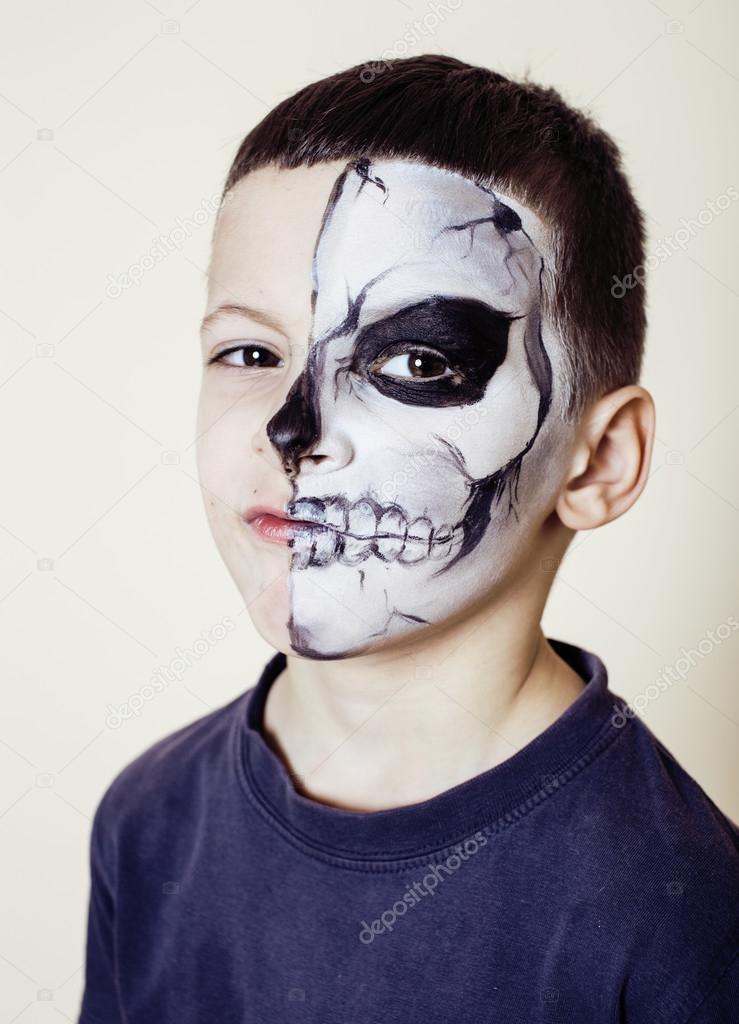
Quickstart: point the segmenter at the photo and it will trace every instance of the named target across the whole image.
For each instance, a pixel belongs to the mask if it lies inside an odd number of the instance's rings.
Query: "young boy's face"
[[[210,522],[218,546],[261,634],[276,648],[313,658],[339,658],[417,636],[494,599],[515,576],[550,511],[561,483],[570,431],[560,418],[560,345],[541,318],[541,275],[551,268],[544,228],[532,211],[465,178],[418,162],[357,160],[286,170],[262,169],[243,178],[220,213],[210,272],[207,324],[203,332],[204,375],[200,406],[198,460]],[[264,537],[269,520],[249,515],[266,505],[297,521],[280,544]]]

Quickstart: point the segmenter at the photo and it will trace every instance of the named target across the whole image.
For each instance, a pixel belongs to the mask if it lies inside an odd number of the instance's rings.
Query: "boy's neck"
[[[435,636],[424,630],[420,642],[343,660],[317,661],[288,657],[287,666],[273,683],[265,704],[263,732],[267,740],[292,773],[297,790],[311,799],[348,810],[375,811],[424,801],[489,769],[509,758],[553,723],[583,690],[583,681],[553,650],[541,633],[540,618],[544,601],[524,592],[508,596],[501,607],[488,608]]]

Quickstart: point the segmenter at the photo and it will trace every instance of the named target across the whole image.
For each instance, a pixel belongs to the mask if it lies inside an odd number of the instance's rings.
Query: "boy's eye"
[[[446,358],[438,352],[420,345],[407,348],[404,352],[386,357],[380,356],[376,357],[368,367],[369,372],[406,379],[410,378],[430,380],[437,380],[454,374]]]
[[[227,349],[212,358],[208,364],[219,363],[233,367],[251,369],[262,367],[273,367],[282,365],[282,359],[266,347],[255,344],[246,344]]]

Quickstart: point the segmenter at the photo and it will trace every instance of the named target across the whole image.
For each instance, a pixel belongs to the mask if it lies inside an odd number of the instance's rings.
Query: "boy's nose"
[[[320,433],[319,415],[315,394],[315,387],[308,373],[303,370],[294,381],[283,404],[266,425],[266,433],[279,456],[287,475],[292,477],[297,474],[300,459],[315,445]]]

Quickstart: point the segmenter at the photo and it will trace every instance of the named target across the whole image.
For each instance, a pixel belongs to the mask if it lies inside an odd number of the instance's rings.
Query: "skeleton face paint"
[[[305,367],[266,429],[294,487],[287,513],[298,519],[291,544],[289,633],[294,651],[307,657],[341,657],[443,620],[484,594],[511,563],[522,511],[531,518],[543,510],[532,492],[520,492],[522,467],[540,438],[553,401],[553,363],[542,336],[540,313],[543,258],[512,202],[459,175],[416,162],[353,160],[337,178],[323,217],[313,259],[312,332]],[[331,473],[305,472],[311,456],[320,457],[322,446],[341,437],[353,455]]]

